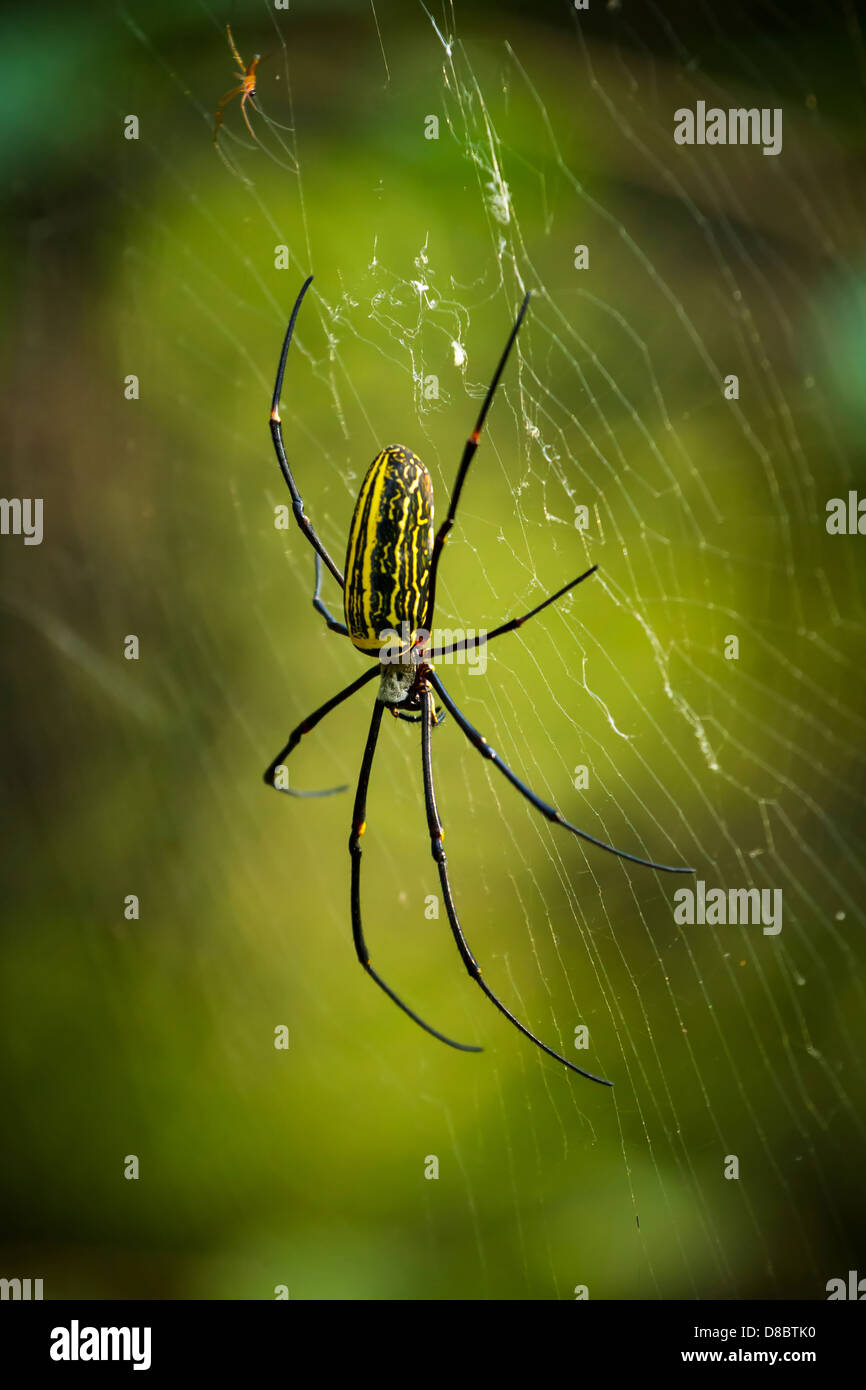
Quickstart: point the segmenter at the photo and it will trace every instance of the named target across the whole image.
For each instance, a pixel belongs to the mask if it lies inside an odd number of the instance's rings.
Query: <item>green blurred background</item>
[[[594,1298],[824,1297],[826,1280],[863,1266],[863,538],[826,535],[825,500],[864,485],[864,48],[855,8],[747,6],[597,6],[576,25],[569,5],[418,7],[377,4],[157,4],[9,12],[3,20],[3,495],[45,498],[43,545],[3,536],[4,803],[2,1276],[42,1277],[52,1297],[257,1298],[399,1299]],[[486,676],[443,672],[466,714],[529,782],[589,831],[656,860],[693,864],[709,886],[783,888],[784,930],[674,925],[672,880],[587,849],[541,821],[445,722],[433,743],[457,906],[488,981],[543,1038],[616,1083],[612,1092],[565,1073],[512,1031],[464,975],[445,921],[424,916],[437,883],[423,818],[417,729],[386,721],[372,782],[364,863],[365,925],[375,965],[426,1019],[486,1051],[462,1056],[422,1034],[362,976],[352,950],[348,905],[348,797],[298,804],[265,792],[260,772],[303,716],[364,669],[362,659],[312,612],[312,556],[298,532],[274,529],[274,507],[286,500],[267,432],[269,397],[287,313],[307,272],[316,272],[286,376],[283,427],[304,500],[338,560],[362,473],[382,444],[405,442],[431,467],[439,510],[524,286],[537,292],[470,480],[439,584],[441,625],[490,628],[596,561],[601,575],[491,652]],[[697,102],[784,108],[783,154],[674,147],[673,110]],[[297,755],[297,782],[323,786],[356,778],[371,705],[366,691],[324,724]],[[215,152],[213,111],[233,79],[226,21],[244,58],[262,52],[254,144],[232,103]],[[590,1051],[572,1052],[577,1025],[589,1025]],[[723,399],[726,374],[739,375],[740,400]],[[139,636],[140,660],[123,660],[126,634]],[[140,895],[140,919],[124,919],[126,895]]]

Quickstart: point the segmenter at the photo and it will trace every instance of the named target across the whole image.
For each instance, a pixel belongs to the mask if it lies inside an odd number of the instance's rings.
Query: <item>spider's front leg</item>
[[[447,1045],[462,1051],[481,1052],[481,1047],[462,1044],[451,1039],[428,1024],[406,1005],[373,968],[363,933],[360,897],[360,878],[362,854],[361,840],[366,830],[366,802],[369,779],[385,706],[381,700],[376,699],[357,786],[349,845],[351,860],[351,914],[353,937],[357,957],[364,970],[398,1007],[423,1029]]]
[[[428,669],[429,680],[449,712],[473,747],[496,767],[525,799],[548,820],[560,826],[581,839],[623,860],[663,872],[682,874],[692,874],[696,871],[692,867],[663,865],[617,848],[570,823],[557,809],[544,801],[521,780],[495,751],[481,734],[472,726],[448,694],[435,672]]]
[[[437,865],[448,919],[460,956],[469,975],[501,1013],[526,1037],[553,1059],[588,1079],[609,1087],[612,1083],[577,1066],[548,1046],[516,1018],[484,981],[481,970],[468,944],[458,918],[451,888],[443,842],[444,835],[436,801],[433,779],[430,735],[432,724],[433,698],[423,676],[419,690],[422,706],[422,763],[425,801],[432,856]],[[430,674],[428,667],[425,676]]]

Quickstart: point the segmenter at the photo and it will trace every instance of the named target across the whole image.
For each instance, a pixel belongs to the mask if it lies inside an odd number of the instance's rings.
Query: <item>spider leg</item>
[[[530,296],[527,292],[485,397],[474,430],[466,442],[451,497],[447,516],[436,533],[432,554],[426,616],[422,626],[430,631],[434,611],[436,579],[442,549],[454,522],[462,490],[468,470],[477,449],[482,429],[495,392],[528,306]]]
[[[321,564],[320,555],[315,553],[315,588],[312,602],[315,609],[324,619],[329,629],[343,636],[348,636],[348,630],[345,624],[334,619],[321,597]]]
[[[269,765],[263,776],[264,782],[275,790],[297,797],[319,797],[331,795],[347,790],[346,785],[323,790],[307,792],[296,791],[288,787],[279,787],[275,785],[275,776],[278,769],[284,765],[287,759],[305,734],[310,731],[333,709],[342,703],[364,685],[378,674],[377,664],[305,718],[292,732],[287,743]]]
[[[662,865],[616,848],[571,824],[553,807],[541,799],[524,783],[514,773],[463,715],[445,690],[437,674],[428,669],[427,677],[448,711],[456,721],[471,744],[486,758],[492,761],[494,765],[527,800],[549,820],[560,825],[583,840],[616,856],[639,865],[670,873],[695,873],[693,868]]]
[[[363,757],[356,793],[349,847],[351,858],[351,910],[353,937],[357,958],[366,972],[399,1008],[423,1029],[444,1043],[459,1050],[470,1052],[482,1052],[480,1047],[459,1043],[449,1038],[428,1024],[409,1008],[372,968],[362,929],[360,898],[361,839],[366,829],[366,800],[370,774],[379,733],[384,706],[381,701],[376,700]]]
[[[307,539],[324,562],[342,589],[344,585],[343,575],[331,557],[305,513],[302,501],[287,458],[283,442],[279,411],[280,397],[288,352],[300,306],[314,276],[310,275],[303,284],[292,311],[282,348],[272,402],[270,417],[270,426],[273,442],[279,465],[291,495],[294,514],[298,524]]]
[[[596,572],[598,565],[594,566],[564,586],[527,613],[509,620],[492,631],[472,639],[462,640],[448,647],[431,650],[426,653],[427,660],[433,660],[459,652],[474,650],[498,636],[516,629]]]
[[[241,71],[245,76],[245,65],[239,54],[233,38],[230,27],[227,23],[226,28],[227,38],[233,55],[236,62]]]
[[[410,723],[420,723],[425,716],[422,714],[405,712],[393,706],[389,708],[393,716]],[[437,707],[435,712],[434,727],[438,726],[443,722],[446,716],[445,712],[441,707]]]
[[[253,139],[257,141],[257,139],[246,112],[246,102],[251,100],[255,110],[255,104],[253,100],[253,94],[246,90],[241,98],[241,112],[247,128]]]
[[[423,687],[421,693],[424,717],[422,724],[422,760],[425,802],[431,843],[431,854],[437,865],[448,919],[459,952],[469,975],[501,1013],[525,1036],[549,1056],[586,1078],[610,1087],[611,1083],[577,1066],[549,1047],[516,1018],[488,986],[482,977],[482,972],[467,942],[458,918],[451,888],[443,844],[443,830],[437,807],[433,779],[431,749],[431,730],[432,698],[428,689]]]
[[[223,115],[223,111],[226,105],[243,91],[243,84],[232,89],[223,96],[218,105],[216,113],[213,140],[216,145],[219,130],[222,123]]]

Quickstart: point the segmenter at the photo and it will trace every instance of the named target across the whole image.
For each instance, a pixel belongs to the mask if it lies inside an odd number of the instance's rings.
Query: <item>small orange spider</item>
[[[262,56],[258,54],[254,55],[249,65],[245,67],[233,39],[230,26],[226,24],[226,31],[229,44],[238,68],[238,75],[242,81],[222,97],[217,108],[214,130],[213,140],[216,145],[225,106],[237,96],[241,95],[241,111],[246,125],[253,139],[256,138],[245,109],[247,101],[254,97],[256,89],[256,70]]]

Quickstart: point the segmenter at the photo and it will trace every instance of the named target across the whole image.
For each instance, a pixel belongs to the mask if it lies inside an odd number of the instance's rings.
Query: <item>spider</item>
[[[251,101],[256,110],[254,99],[256,88],[256,70],[262,56],[258,54],[254,55],[249,65],[245,66],[239,54],[233,39],[230,26],[226,25],[227,38],[238,69],[237,75],[242,81],[222,97],[217,108],[214,128],[213,141],[216,145],[223,117],[223,111],[226,105],[237,96],[241,95],[241,112],[246,125],[253,139],[257,139],[245,110],[247,101]]]
[[[313,276],[303,283],[292,312],[282,347],[271,405],[270,430],[279,465],[289,490],[296,522],[315,551],[314,607],[332,631],[349,638],[353,646],[376,664],[302,720],[264,773],[265,784],[296,797],[325,796],[347,790],[346,786],[307,792],[290,789],[285,762],[299,743],[324,717],[378,676],[379,684],[356,789],[349,845],[351,865],[350,907],[354,947],[361,966],[390,999],[419,1026],[445,1044],[469,1053],[483,1050],[448,1038],[413,1011],[372,967],[362,928],[360,877],[368,785],[384,711],[411,722],[420,722],[422,779],[432,856],[437,866],[450,929],[467,972],[493,1004],[525,1037],[563,1066],[598,1084],[612,1085],[558,1054],[519,1021],[487,984],[458,919],[443,846],[443,830],[435,798],[430,731],[449,713],[466,738],[543,816],[583,840],[632,863],[672,873],[690,873],[694,870],[657,864],[611,846],[570,823],[519,779],[457,707],[431,663],[453,653],[468,652],[523,625],[595,573],[596,564],[522,615],[510,619],[488,633],[435,648],[430,647],[437,575],[443,548],[455,521],[460,497],[495,392],[528,306],[530,295],[526,294],[464,450],[446,517],[434,535],[432,482],[426,466],[410,449],[395,444],[382,450],[372,463],[361,486],[350,527],[344,577],[307,517],[284,447],[279,407],[287,356],[300,308]],[[321,596],[322,562],[343,591],[345,623],[334,619]],[[403,632],[403,647],[386,655],[383,640],[397,631]]]

